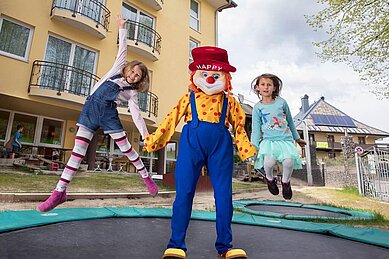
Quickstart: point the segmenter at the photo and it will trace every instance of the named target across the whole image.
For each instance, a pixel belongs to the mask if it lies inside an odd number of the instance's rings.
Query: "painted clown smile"
[[[223,81],[216,81],[212,83],[208,83],[205,78],[197,78],[196,81],[196,86],[198,86],[202,91],[208,95],[210,95],[218,93],[223,91],[225,86],[225,82]]]

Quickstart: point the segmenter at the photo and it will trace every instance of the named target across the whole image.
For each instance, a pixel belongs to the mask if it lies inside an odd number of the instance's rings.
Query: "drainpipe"
[[[237,4],[232,0],[228,0],[228,3],[222,6],[218,7],[215,11],[215,46],[218,46],[218,12],[220,12],[224,10],[224,9],[233,8],[237,7]]]

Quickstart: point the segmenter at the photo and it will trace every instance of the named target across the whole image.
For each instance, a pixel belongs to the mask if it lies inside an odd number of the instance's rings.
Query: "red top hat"
[[[192,56],[194,60],[189,66],[190,71],[201,70],[220,71],[231,72],[235,72],[236,68],[230,65],[228,59],[228,55],[226,50],[217,47],[209,46],[204,46],[200,47],[192,49]]]

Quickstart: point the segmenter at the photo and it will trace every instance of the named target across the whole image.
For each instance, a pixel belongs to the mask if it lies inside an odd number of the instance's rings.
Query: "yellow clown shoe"
[[[162,258],[163,259],[186,259],[186,254],[184,250],[175,248],[170,248],[166,249]]]
[[[222,254],[220,254],[220,258],[227,259],[243,259],[248,258],[248,257],[246,253],[243,249],[231,249]]]

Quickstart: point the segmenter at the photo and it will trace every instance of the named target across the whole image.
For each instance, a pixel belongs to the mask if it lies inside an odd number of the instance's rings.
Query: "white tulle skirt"
[[[263,139],[260,144],[258,154],[255,163],[254,167],[258,169],[262,168],[264,163],[264,157],[267,156],[271,157],[277,161],[281,163],[286,159],[293,159],[293,169],[302,169],[302,164],[299,151],[295,146],[293,141],[277,140],[269,140]]]

